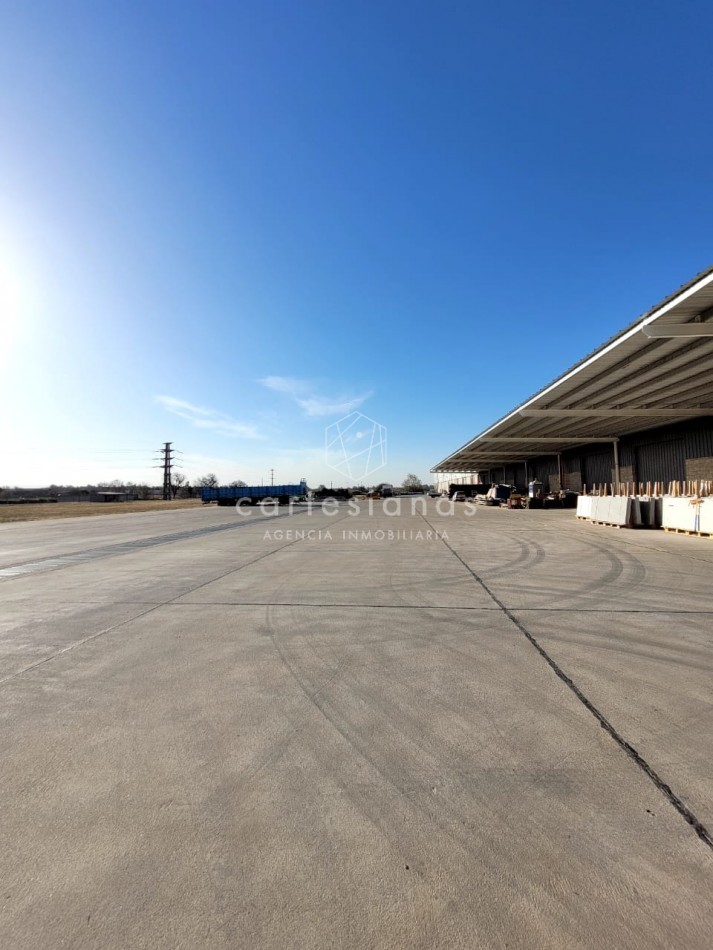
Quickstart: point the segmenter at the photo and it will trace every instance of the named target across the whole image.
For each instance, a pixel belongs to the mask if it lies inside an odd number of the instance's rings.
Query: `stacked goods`
[[[582,494],[577,498],[577,517],[581,519],[590,520],[593,518],[594,504],[597,496]]]
[[[577,503],[577,517],[596,523],[630,528],[659,527],[661,523],[663,485],[656,483],[638,484],[630,483],[594,485],[590,493],[585,485]]]
[[[577,507],[577,516],[595,523],[611,524],[620,527],[630,527],[639,526],[641,522],[641,517],[638,511],[638,506],[633,505],[636,499],[621,495],[608,496],[582,495],[578,498]]]
[[[710,482],[699,482],[671,483],[669,491],[663,498],[663,512],[662,525],[664,530],[702,536],[713,536],[713,498],[710,493]]]
[[[589,493],[585,485],[577,505],[577,517],[597,523],[631,528],[648,527],[662,527],[666,530],[700,534],[713,534],[713,499],[710,482],[703,481],[669,482],[667,493],[663,483],[628,483],[595,485]]]
[[[485,494],[479,493],[474,496],[477,503],[490,506],[503,507],[507,507],[507,502],[511,495],[515,490],[512,486],[501,484],[492,484]],[[461,489],[465,486],[460,486]]]

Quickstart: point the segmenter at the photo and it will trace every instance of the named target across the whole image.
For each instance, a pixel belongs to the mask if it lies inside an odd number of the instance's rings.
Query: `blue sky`
[[[273,0],[269,2],[0,2],[0,486],[156,478],[151,459],[166,439],[184,453],[179,467],[191,478],[214,470],[223,481],[308,478],[311,484],[344,480],[327,466],[324,430],[356,410],[388,429],[388,463],[369,480],[400,482],[409,471],[419,475],[712,261],[713,133],[706,114],[713,84],[709,46],[713,9],[703,2],[494,3],[468,2]]]

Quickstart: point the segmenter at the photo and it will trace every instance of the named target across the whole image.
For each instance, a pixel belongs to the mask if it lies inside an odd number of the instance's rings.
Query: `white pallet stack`
[[[663,498],[659,496],[640,496],[632,494],[606,495],[591,494],[578,496],[577,505],[577,517],[591,522],[631,528],[647,528],[660,527],[662,523],[662,512]]]
[[[607,495],[603,496],[587,495],[578,497],[577,516],[598,523],[610,524],[620,527],[631,527],[642,523],[641,516],[637,500],[630,496],[618,495]]]
[[[690,533],[713,534],[713,496],[705,497],[680,497],[666,494],[663,499],[662,525],[665,530]]]

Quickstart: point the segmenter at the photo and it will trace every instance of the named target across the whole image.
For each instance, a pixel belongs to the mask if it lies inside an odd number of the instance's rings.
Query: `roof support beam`
[[[574,442],[590,443],[605,442],[611,443],[617,437],[603,437],[599,436],[595,437],[587,435],[564,435],[561,434],[548,437],[537,437],[525,435],[515,436],[483,436],[478,439],[476,444],[482,442],[496,442],[530,444],[536,443],[555,444]]]
[[[642,327],[643,334],[650,338],[678,338],[687,337],[691,338],[704,337],[713,337],[713,322],[706,323],[691,323],[672,325],[653,323]]]
[[[645,418],[688,417],[713,415],[713,407],[706,408],[698,407],[696,408],[628,408],[606,409],[601,408],[589,409],[522,409],[518,411],[521,416],[529,418],[625,418],[630,417]]]
[[[610,402],[614,404],[622,400],[614,398],[614,393],[622,388],[633,391],[635,399],[643,402],[642,388],[643,384],[652,381],[655,386],[659,384],[663,375],[660,369],[665,368],[667,378],[671,378],[672,371],[687,373],[691,371],[692,355],[696,366],[709,357],[710,342],[704,342],[694,339],[687,342],[680,342],[677,348],[654,360],[643,359],[644,355],[641,351],[634,356],[620,360],[614,365],[582,382],[568,391],[568,398],[573,401],[590,399],[593,392],[593,398],[599,398],[604,385]],[[673,345],[662,342],[650,346],[663,348]]]

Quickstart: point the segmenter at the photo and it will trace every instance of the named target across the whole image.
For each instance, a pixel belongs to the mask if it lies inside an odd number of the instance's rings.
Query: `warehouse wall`
[[[530,460],[528,463],[529,481],[536,480],[542,482],[544,490],[559,490],[559,480],[558,461],[555,456],[549,456]]]
[[[713,481],[713,457],[700,457],[686,460],[686,480],[706,480]]]
[[[619,446],[620,480],[624,482],[664,482],[700,478],[713,478],[713,418],[705,418],[631,434],[620,439]],[[614,449],[597,444],[563,454],[563,466],[565,470],[565,487],[578,490],[575,484],[578,470],[582,483],[588,485],[614,482]]]
[[[623,480],[625,467],[631,470],[631,479],[638,482],[657,481],[666,482],[706,476],[686,474],[690,471],[706,469],[706,459],[713,457],[713,418],[704,418],[631,435],[621,440],[620,453]]]
[[[620,481],[625,482],[667,482],[676,480],[713,478],[713,416],[636,433],[621,438],[619,444]],[[527,480],[540,480],[547,491],[566,489],[580,491],[582,486],[615,482],[613,446],[598,443],[565,452],[561,455],[562,484],[557,456],[550,455],[528,459]],[[522,463],[505,465],[504,478],[502,466],[483,474],[483,481],[503,481],[525,488],[525,469]]]
[[[479,480],[478,473],[473,472],[467,473],[462,473],[436,472],[434,475],[434,480],[435,489],[439,492],[447,492],[450,484],[456,483],[459,484],[476,484]]]
[[[510,464],[505,466],[505,477],[502,481],[506,484],[514,485],[520,488],[524,488],[526,479],[525,462],[519,462]]]
[[[619,442],[620,481],[625,482],[664,482],[703,479],[713,480],[713,416],[643,431],[622,437]],[[582,486],[615,482],[613,446],[597,443],[562,453],[561,462],[563,481],[561,486],[558,458],[551,455],[527,459],[527,479],[523,462],[512,462],[473,474],[439,474],[438,482],[505,482],[525,489],[527,481],[540,480],[547,491],[554,491],[563,488],[580,491]]]
[[[574,491],[581,491],[583,482],[582,473],[582,458],[579,452],[575,455],[568,456],[563,454],[562,462],[562,466],[564,478],[564,483],[563,488]]]
[[[612,481],[611,475],[614,463],[613,447],[602,450],[601,445],[589,451],[582,450],[581,459],[581,472],[582,482],[588,486]]]

